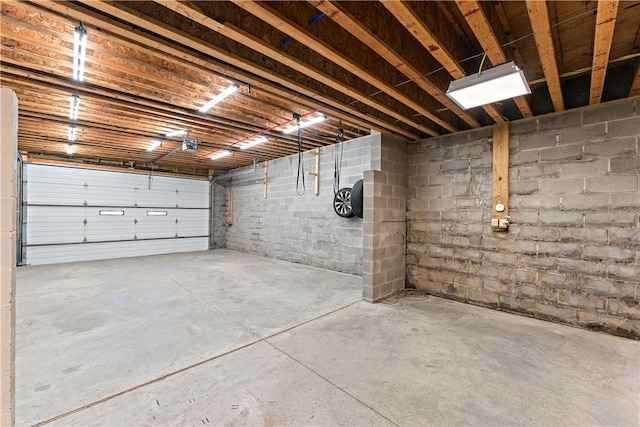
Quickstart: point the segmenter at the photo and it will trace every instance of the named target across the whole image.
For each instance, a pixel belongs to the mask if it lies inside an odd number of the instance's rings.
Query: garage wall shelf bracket
[[[308,175],[314,176],[315,180],[314,187],[314,193],[315,195],[319,195],[319,188],[320,178],[319,174],[320,164],[320,150],[321,149],[317,148],[309,152],[315,156],[315,171],[313,172],[307,172]]]

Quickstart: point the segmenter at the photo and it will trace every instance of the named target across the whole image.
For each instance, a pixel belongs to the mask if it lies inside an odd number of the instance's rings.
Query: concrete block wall
[[[510,210],[512,225],[507,233],[493,232],[490,226],[492,179],[492,128],[486,128],[428,140],[409,146],[407,277],[409,284],[444,297],[638,338],[640,333],[640,102],[637,98],[512,123],[510,129]]]
[[[0,426],[14,426],[15,366],[15,309],[14,305],[15,287],[16,249],[17,205],[17,140],[18,118],[18,102],[14,91],[7,88],[0,88],[0,122],[0,274]]]
[[[334,150],[341,146],[331,146],[320,149],[320,195],[314,195],[314,176],[305,175],[306,189],[304,195],[298,196],[296,192],[297,155],[279,159],[268,162],[268,178],[267,199],[263,198],[263,185],[255,182],[263,179],[263,163],[259,164],[255,173],[233,178],[231,185],[234,199],[234,216],[232,225],[227,225],[228,203],[226,191],[221,188],[226,182],[216,185],[214,202],[215,214],[214,227],[215,233],[214,240],[217,246],[256,253],[272,257],[358,275],[362,275],[362,220],[358,218],[341,218],[333,210]],[[380,135],[374,132],[372,135],[345,142],[342,149],[341,187],[352,187],[355,181],[363,178],[364,171],[371,169],[371,152],[379,145]],[[313,172],[315,167],[315,156],[309,152],[304,152],[304,172]]]
[[[373,170],[365,171],[364,186],[363,273],[363,298],[368,301],[377,301],[397,291],[405,288],[406,266],[405,256],[406,252],[406,234],[407,144],[382,135],[380,150],[373,153],[372,166]]]

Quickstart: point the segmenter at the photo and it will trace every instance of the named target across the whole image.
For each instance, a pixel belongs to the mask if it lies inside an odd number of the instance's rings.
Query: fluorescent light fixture
[[[160,140],[152,140],[150,145],[147,147],[146,151],[152,151],[156,149],[158,147],[162,145],[162,141]]]
[[[83,81],[84,75],[86,51],[87,39],[87,31],[83,27],[81,22],[80,25],[75,28],[74,33],[74,46],[73,69],[73,80]]]
[[[167,216],[167,211],[147,211],[146,214],[148,216]]]
[[[71,95],[70,101],[69,114],[69,118],[72,120],[77,120],[79,115],[79,110],[80,98],[78,95],[74,94],[75,95]]]
[[[166,138],[167,137],[172,137],[185,135],[189,132],[185,130],[174,130],[176,131],[172,131],[165,133]]]
[[[235,84],[229,87],[208,102],[204,105],[197,111],[203,113],[207,111],[219,102],[232,94],[239,89],[239,85]]]
[[[68,144],[66,148],[66,151],[67,155],[71,156],[74,152],[74,148],[73,144]]]
[[[77,139],[76,128],[72,126],[68,128],[68,140],[70,141],[74,141]]]
[[[232,153],[228,150],[221,150],[211,155],[211,159],[213,160],[217,160],[227,156],[231,154]]]
[[[326,116],[322,114],[314,117],[304,121],[301,121],[299,125],[300,128],[304,128],[324,121],[325,119],[326,121]],[[298,129],[298,124],[296,123],[297,124],[287,127],[281,131],[285,134],[289,134],[297,131]]]
[[[267,137],[261,136],[254,139],[246,141],[244,141],[238,144],[239,148],[244,150],[257,145],[263,143],[267,141]]]
[[[122,210],[99,210],[99,215],[102,216],[124,216],[124,211]]]
[[[479,74],[474,74],[451,82],[446,93],[455,103],[463,109],[467,109],[531,93],[531,91],[522,70],[516,66],[514,62],[509,62],[485,71]]]

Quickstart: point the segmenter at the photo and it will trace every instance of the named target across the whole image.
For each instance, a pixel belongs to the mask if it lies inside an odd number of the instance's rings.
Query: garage
[[[629,1],[254,2],[158,1],[2,2],[0,187],[1,209],[1,425],[639,425],[640,402],[640,3]]]

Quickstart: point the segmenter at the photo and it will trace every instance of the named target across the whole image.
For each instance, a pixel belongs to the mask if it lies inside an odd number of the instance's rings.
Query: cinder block
[[[606,137],[606,123],[597,123],[595,124],[585,125],[581,127],[564,129],[558,132],[558,145],[573,144],[581,144],[596,141],[603,141]],[[594,121],[588,120],[586,116],[586,112],[583,112],[583,119],[584,123],[594,123]]]
[[[559,242],[568,243],[566,242],[589,243],[596,243],[605,244],[608,242],[609,238],[607,234],[607,230],[602,228],[577,228],[567,227],[559,229]]]
[[[631,282],[616,280],[612,278],[585,275],[580,278],[580,289],[586,292],[605,297],[626,297],[633,298],[635,293],[635,285]]]
[[[604,246],[595,246],[586,244],[583,248],[583,259],[604,260],[610,260],[620,262],[625,262],[633,261],[636,255],[635,250],[619,248],[620,247]]]
[[[538,217],[540,225],[567,226],[573,226],[573,227],[581,225],[583,222],[583,214],[579,212],[557,211],[540,211]]]
[[[614,193],[610,194],[611,207],[612,209],[629,208],[635,208],[640,207],[640,192],[632,192],[630,193]]]
[[[625,225],[634,226],[637,221],[637,212],[613,211],[608,212],[585,212],[585,225],[588,226],[598,225],[609,226],[620,226]]]
[[[562,305],[567,305],[572,307],[589,309],[604,312],[606,300],[604,298],[589,294],[583,293],[579,291],[564,289],[560,289],[558,292],[558,303]]]
[[[583,111],[583,123],[594,123],[618,120],[634,116],[634,104],[625,100],[625,101],[600,104],[594,107]]]
[[[610,197],[609,194],[599,193],[594,193],[592,194],[568,194],[560,196],[560,206],[561,210],[566,211],[578,210],[581,211],[597,211],[608,210]]]
[[[524,151],[520,151],[516,153],[510,155],[510,165],[515,166],[525,164],[537,163],[539,160],[539,150],[528,150]]]
[[[636,136],[632,137],[615,139],[610,139],[606,141],[601,141],[590,143],[584,145],[584,154],[590,156],[609,157],[627,155],[636,155],[637,151]]]
[[[566,128],[576,128],[582,126],[582,111],[571,111],[545,117],[538,120],[538,131],[541,132]]]
[[[636,136],[640,135],[640,117],[633,117],[625,119],[610,121],[607,125],[607,133],[609,138],[623,137],[630,136]]]
[[[547,319],[556,320],[569,323],[577,323],[577,310],[573,308],[564,307],[553,304],[547,304],[543,302],[536,302],[535,307],[536,317],[541,317]]]
[[[542,132],[544,133],[539,133],[523,135],[517,137],[518,143],[518,150],[522,151],[536,149],[552,147],[556,146],[557,140],[557,136],[555,132]]]
[[[539,150],[540,162],[574,161],[580,160],[583,156],[583,152],[582,145],[574,144],[572,145],[566,145],[559,147],[545,148]]]
[[[609,172],[609,159],[583,159],[583,160],[576,162],[562,164],[560,167],[560,171],[559,175],[561,178],[574,177],[603,176]]]
[[[578,193],[583,193],[585,186],[585,178],[580,177],[578,178],[568,178],[546,179],[540,179],[540,192],[544,194],[555,194]]]
[[[640,171],[640,157],[636,156],[618,158],[614,158],[610,159],[610,163],[611,173],[631,173]]]

